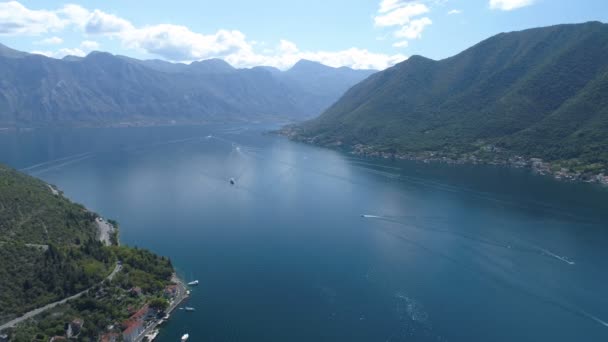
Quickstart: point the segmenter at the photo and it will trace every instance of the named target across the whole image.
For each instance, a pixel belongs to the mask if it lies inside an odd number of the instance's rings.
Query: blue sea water
[[[191,127],[49,129],[0,133],[0,161],[58,186],[69,198],[121,223],[121,242],[169,256],[184,280],[201,280],[186,305],[197,308],[195,312],[176,311],[161,331],[157,341],[176,341],[186,332],[192,341],[608,341],[608,191],[598,185],[563,183],[522,170],[488,166],[426,164],[417,162],[364,159],[330,150],[294,143],[278,136],[263,134],[270,127],[258,125],[212,125]]]

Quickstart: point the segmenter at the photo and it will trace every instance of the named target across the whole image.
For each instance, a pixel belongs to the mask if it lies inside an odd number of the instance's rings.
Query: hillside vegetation
[[[0,261],[0,322],[32,309],[79,292],[102,280],[112,270],[114,257],[96,240],[97,230],[95,223],[96,215],[88,211],[80,205],[71,202],[59,194],[55,195],[48,184],[4,166],[0,165]]]
[[[373,75],[355,86],[318,118],[286,130],[294,139],[325,145],[337,145],[352,149],[399,154],[416,154],[432,152],[438,155],[454,158],[472,154],[483,155],[485,151],[499,152],[505,156],[519,155],[528,158],[539,158],[583,171],[606,172],[608,163],[608,25],[596,21],[582,24],[562,25],[498,34],[450,58],[438,61],[416,56],[391,68]]]
[[[10,330],[11,339],[17,341],[48,340],[53,336],[65,336],[65,324],[77,318],[85,322],[80,338],[95,340],[104,332],[122,332],[120,323],[133,314],[133,308],[139,308],[147,303],[167,301],[162,298],[165,289],[170,283],[174,271],[170,260],[145,250],[123,246],[106,246],[97,239],[98,229],[95,221],[98,215],[85,209],[82,205],[73,203],[56,190],[44,182],[0,164],[0,323],[4,323],[29,311],[89,289],[94,289],[81,297],[51,310]],[[118,260],[122,266],[111,281],[105,280],[116,267]],[[133,288],[138,288],[141,292],[136,296],[130,295]],[[107,326],[115,326],[110,331]]]

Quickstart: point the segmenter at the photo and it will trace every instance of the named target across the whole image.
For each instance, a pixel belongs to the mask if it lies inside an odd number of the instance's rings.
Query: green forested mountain
[[[80,205],[72,203],[43,182],[4,166],[0,166],[0,261],[0,322],[31,309],[76,293],[102,280],[110,271],[113,266],[113,259],[109,251],[105,250],[97,239],[96,215],[88,211]]]
[[[272,119],[299,120],[316,116],[329,106],[350,87],[374,72],[369,70],[362,71],[345,68],[333,68],[310,62],[297,68],[296,72],[285,72],[267,68],[237,69],[222,60],[214,59],[189,64],[171,63],[158,60],[141,60],[94,51],[84,58],[69,56],[60,60],[13,50],[0,44],[0,126],[97,125],[103,125],[132,122],[163,123],[174,121],[197,122],[255,121]],[[315,75],[325,82],[320,87]]]
[[[438,61],[416,56],[382,72],[375,74],[355,86],[318,118],[291,129],[290,133],[294,138],[324,145],[363,146],[372,150],[393,153],[417,153],[432,151],[450,156],[456,156],[481,150],[507,151],[515,155],[542,158],[549,161],[564,161],[602,171],[608,163],[608,24],[590,22],[582,24],[561,25],[500,34],[483,41],[453,57]]]
[[[173,268],[169,260],[142,249],[116,246],[105,246],[98,239],[97,215],[70,201],[59,192],[44,182],[0,164],[0,325],[29,311],[92,288],[96,289],[66,304],[60,305],[45,313],[10,329],[11,340],[19,341],[48,340],[53,335],[64,336],[65,323],[77,318],[86,320],[80,337],[89,340],[98,340],[100,333],[122,329],[118,324],[130,316],[132,307],[140,307],[152,300],[158,301],[166,286],[170,284]],[[136,297],[129,296],[129,290],[135,287],[141,288],[142,294]],[[115,326],[114,330],[108,330],[107,326]],[[117,261],[121,261],[122,267],[117,267]],[[106,278],[113,273],[113,279]]]

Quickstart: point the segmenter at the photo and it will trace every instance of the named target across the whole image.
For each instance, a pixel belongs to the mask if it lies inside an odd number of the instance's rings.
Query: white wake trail
[[[572,261],[566,257],[558,255],[547,250],[542,248],[538,248],[540,251],[546,255],[550,256],[554,258],[564,262],[570,265],[574,265],[575,263],[576,262]]]
[[[19,169],[19,171],[26,171],[30,170],[51,164],[68,160],[73,159],[77,159],[91,154],[91,152],[84,152],[86,153],[77,154],[57,159],[51,160],[41,163],[33,165],[23,168]]]

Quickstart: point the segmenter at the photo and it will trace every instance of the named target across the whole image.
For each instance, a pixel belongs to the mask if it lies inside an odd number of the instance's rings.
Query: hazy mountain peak
[[[220,73],[231,72],[237,70],[225,60],[217,58],[212,58],[214,59],[209,59],[205,60],[192,62],[190,65],[191,70],[193,68],[198,72],[202,72],[209,73],[207,72],[216,73]]]
[[[0,43],[0,57],[17,58],[21,58],[26,56],[29,55],[28,53],[12,49]]]
[[[62,60],[67,61],[74,62],[78,61],[82,61],[84,58],[79,56],[69,55],[62,57]]]
[[[115,57],[114,55],[108,52],[98,51],[91,51],[85,58],[90,59],[88,58],[107,57]]]
[[[289,71],[303,71],[318,70],[335,69],[331,67],[323,64],[319,62],[303,59],[301,59],[288,70]]]

